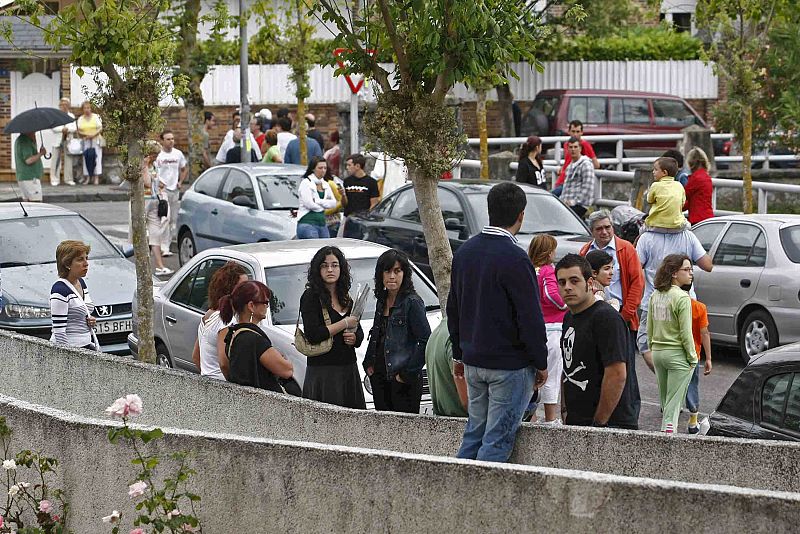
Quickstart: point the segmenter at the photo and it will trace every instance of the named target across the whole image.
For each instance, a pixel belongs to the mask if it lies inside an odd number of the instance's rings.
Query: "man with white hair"
[[[308,113],[304,116],[308,127],[307,132],[307,136],[317,141],[320,147],[324,147],[325,146],[323,134],[318,130],[317,130],[315,125],[316,121],[315,117],[312,113]]]

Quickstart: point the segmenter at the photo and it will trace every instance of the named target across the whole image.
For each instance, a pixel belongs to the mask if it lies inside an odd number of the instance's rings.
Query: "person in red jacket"
[[[714,215],[712,203],[713,185],[707,170],[709,166],[709,160],[702,148],[696,147],[689,151],[687,158],[687,163],[691,172],[687,183],[685,187],[686,201],[684,208],[688,210],[688,221],[693,225],[713,217]]]

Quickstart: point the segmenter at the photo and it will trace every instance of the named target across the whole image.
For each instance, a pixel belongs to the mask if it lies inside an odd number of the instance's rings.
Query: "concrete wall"
[[[351,410],[224,383],[186,373],[154,367],[126,359],[80,350],[59,348],[46,341],[0,331],[0,356],[3,366],[0,394],[88,417],[99,417],[115,398],[134,392],[143,398],[145,409],[141,424],[259,437],[447,456],[455,455],[463,430],[464,420]],[[523,424],[512,460],[516,463],[623,475],[784,491],[800,491],[800,444],[750,440],[680,436],[669,438],[657,433],[585,428],[555,428]]]
[[[416,455],[258,439],[244,440],[229,436],[166,429],[165,438],[149,445],[147,453],[163,454],[177,450],[195,451],[191,466],[198,472],[190,481],[190,491],[201,496],[199,516],[207,534],[275,532],[437,532],[441,533],[530,532],[662,532],[686,530],[690,517],[698,520],[691,528],[705,532],[788,532],[796,530],[800,516],[800,494],[689,484],[515,465],[500,465]],[[123,513],[123,527],[130,527],[134,512],[126,491],[135,474],[130,463],[131,452],[127,447],[109,444],[105,436],[111,422],[78,417],[0,396],[0,410],[14,430],[12,449],[32,447],[60,459],[58,486],[64,489],[71,508],[68,527],[79,533],[104,531],[100,518],[116,508]]]

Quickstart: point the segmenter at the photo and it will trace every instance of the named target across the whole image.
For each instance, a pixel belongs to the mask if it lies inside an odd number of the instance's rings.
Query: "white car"
[[[199,321],[207,309],[208,284],[214,272],[229,261],[238,262],[248,270],[252,279],[264,282],[273,293],[270,314],[261,324],[274,346],[293,363],[297,381],[302,385],[305,375],[306,357],[298,352],[293,344],[300,299],[306,285],[308,268],[315,252],[324,246],[336,246],[342,250],[350,265],[353,296],[359,284],[369,284],[372,289],[376,259],[389,248],[382,245],[364,241],[348,239],[330,239],[326,240],[298,240],[258,243],[210,249],[198,253],[165,284],[154,287],[154,333],[159,365],[187,370],[196,373],[200,372],[191,360]],[[432,330],[441,322],[441,312],[434,285],[413,264],[415,289],[426,305],[427,316]],[[375,300],[371,292],[360,323],[366,338],[356,351],[367,407],[373,408],[371,386],[361,365],[367,346],[366,337],[371,327],[375,308]],[[423,369],[423,382],[422,413],[432,413],[426,372]],[[134,323],[134,331],[127,339],[133,354],[138,353],[138,328]]]

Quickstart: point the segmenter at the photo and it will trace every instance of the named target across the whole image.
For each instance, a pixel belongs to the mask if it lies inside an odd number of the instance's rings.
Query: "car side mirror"
[[[256,207],[250,198],[246,195],[238,195],[232,199],[232,203],[238,206],[250,208],[254,208]]]
[[[466,227],[460,222],[458,218],[448,218],[444,220],[446,230],[461,231]]]
[[[118,250],[122,253],[125,258],[129,258],[133,257],[135,252],[134,248],[132,244],[119,244],[115,246],[117,246]]]

